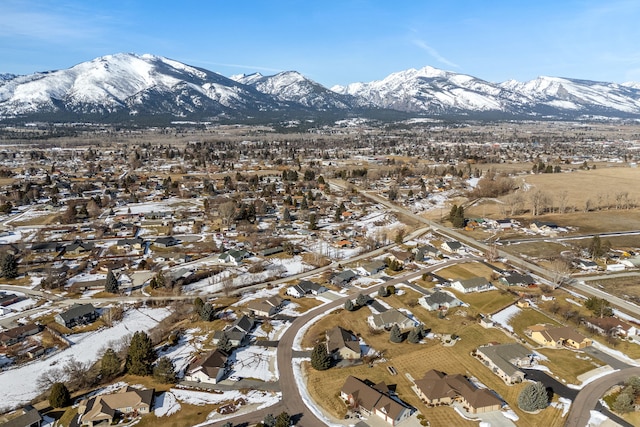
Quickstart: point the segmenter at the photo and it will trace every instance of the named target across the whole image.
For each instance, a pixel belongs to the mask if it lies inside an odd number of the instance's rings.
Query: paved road
[[[634,367],[614,372],[606,376],[587,384],[578,394],[572,404],[564,427],[586,427],[590,417],[590,411],[595,409],[600,399],[608,389],[617,384],[624,382],[628,377],[640,375],[640,367]]]
[[[345,182],[341,180],[331,179],[330,184],[346,190],[347,186],[358,189],[360,194],[396,212],[400,213],[428,226],[433,230],[441,234],[459,241],[473,248],[485,253],[489,250],[489,246],[470,237],[458,231],[420,216],[403,207],[396,205],[385,198],[372,191],[365,191]],[[574,282],[571,286],[587,296],[594,296],[608,300],[615,306],[626,312],[635,316],[640,317],[640,306],[639,306],[621,298],[616,297],[605,292],[590,286],[583,282]],[[552,282],[554,274],[546,269],[499,249],[498,256],[507,259],[510,264],[517,266],[537,275]]]

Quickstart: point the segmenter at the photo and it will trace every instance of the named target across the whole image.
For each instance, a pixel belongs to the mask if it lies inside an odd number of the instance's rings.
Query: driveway
[[[595,348],[591,346],[582,349],[585,353],[597,359],[598,359],[612,367],[613,369],[618,370],[629,368],[632,366],[629,364],[609,354]]]

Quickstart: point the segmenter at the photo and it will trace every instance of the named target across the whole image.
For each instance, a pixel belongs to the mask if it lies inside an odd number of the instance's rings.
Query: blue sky
[[[287,70],[295,70],[326,86],[381,79],[393,72],[429,65],[497,82],[509,79],[529,80],[541,75],[569,77],[616,82],[640,81],[640,0],[537,0],[467,0],[434,1],[430,0],[320,0],[280,1],[276,0],[212,1],[72,0],[0,0],[0,72],[20,74],[65,68],[104,55],[122,52],[147,53],[164,56],[226,75],[259,72],[266,75]]]

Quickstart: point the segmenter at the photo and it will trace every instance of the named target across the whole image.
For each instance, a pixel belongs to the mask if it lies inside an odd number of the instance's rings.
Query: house
[[[493,393],[487,389],[478,389],[468,380],[463,376],[459,374],[448,375],[443,372],[432,370],[426,372],[423,378],[415,381],[415,390],[419,397],[429,405],[445,404],[449,405],[455,401],[460,401],[467,411],[474,414],[500,410],[502,406],[502,401]]]
[[[11,418],[5,422],[0,425],[0,426],[5,427],[41,427],[43,419],[39,412],[29,404],[15,413],[11,414]]]
[[[390,329],[394,325],[398,325],[401,330],[405,330],[417,326],[417,322],[408,317],[406,314],[396,309],[392,309],[376,314],[370,317],[370,324],[375,329]]]
[[[117,249],[132,250],[140,250],[144,247],[146,243],[144,239],[140,237],[133,238],[121,239],[116,242]]]
[[[451,307],[463,306],[464,304],[461,300],[457,299],[454,295],[449,292],[441,290],[437,290],[430,295],[426,295],[418,299],[418,303],[426,309],[430,311],[441,310],[447,310]]]
[[[58,323],[66,327],[71,328],[77,325],[82,325],[94,322],[99,316],[99,314],[91,303],[87,304],[75,304],[69,309],[64,312],[57,314],[54,319]]]
[[[365,264],[361,266],[358,270],[362,272],[364,276],[369,276],[374,275],[386,269],[386,263],[381,260],[376,260]]]
[[[361,356],[361,350],[359,342],[359,338],[352,333],[338,326],[326,331],[326,335],[327,353],[337,360],[352,359],[359,359]]]
[[[243,315],[235,320],[233,323],[222,331],[216,331],[212,341],[214,345],[217,345],[220,339],[225,335],[226,335],[232,345],[236,347],[241,346],[250,332],[252,331],[255,325],[255,320],[249,316]]]
[[[274,246],[276,247],[267,248],[261,251],[260,254],[263,257],[265,257],[277,254],[282,253],[284,250],[283,246]]]
[[[427,258],[438,258],[443,254],[438,249],[431,245],[425,245],[423,246],[417,247],[413,249],[414,257],[415,261],[423,261]]]
[[[343,286],[347,285],[350,281],[354,280],[357,276],[352,270],[345,270],[341,272],[333,275],[330,280],[331,283],[337,286]]]
[[[93,242],[87,242],[87,243],[80,241],[75,241],[70,244],[65,246],[64,249],[65,254],[74,255],[79,255],[83,253],[89,252],[93,250],[95,246]]]
[[[113,424],[115,418],[121,416],[136,416],[150,413],[154,396],[154,389],[135,389],[131,387],[127,387],[120,392],[96,396],[88,400],[86,399],[82,400],[78,408],[78,412],[80,424],[92,427],[99,425],[109,425]]]
[[[500,283],[506,286],[519,286],[524,287],[537,283],[529,274],[524,274],[514,271],[510,272],[506,272],[504,276],[499,279]]]
[[[0,292],[0,307],[6,307],[13,304],[23,300],[25,299],[25,297],[14,294],[10,294],[2,292]]]
[[[186,371],[184,379],[186,380],[200,383],[217,384],[227,373],[229,369],[229,359],[227,354],[220,350],[217,349],[203,357],[196,358],[191,362]]]
[[[395,260],[403,266],[411,262],[414,258],[414,254],[411,252],[407,251],[395,250],[391,250],[388,255],[388,256],[391,260]]]
[[[32,252],[37,253],[53,253],[53,252],[57,253],[61,251],[63,247],[60,243],[56,242],[43,242],[41,243],[36,243],[32,244],[31,248]]]
[[[478,292],[489,290],[493,288],[491,284],[486,278],[482,277],[473,277],[473,278],[462,280],[462,279],[455,281],[451,282],[451,287],[463,293],[467,293]]]
[[[374,415],[380,418],[392,426],[410,417],[415,410],[410,406],[399,399],[391,392],[384,382],[376,384],[366,380],[364,381],[350,375],[346,380],[341,390],[340,395],[349,405],[359,410],[366,416]]]
[[[33,335],[37,334],[41,331],[41,327],[36,324],[33,323],[21,326],[20,326],[6,330],[0,332],[0,344],[4,346],[9,346],[21,341],[27,337]]]
[[[219,255],[218,258],[219,262],[227,264],[240,265],[244,259],[249,257],[250,254],[248,252],[241,250],[230,250]]]
[[[558,225],[552,222],[534,221],[530,225],[530,229],[535,232],[551,236],[557,235]]]
[[[247,308],[250,314],[254,316],[270,317],[276,314],[281,308],[283,303],[283,299],[277,296],[273,296],[265,299],[258,299],[250,301],[247,305]]]
[[[300,298],[307,294],[318,295],[327,291],[327,288],[316,283],[306,280],[302,280],[299,284],[291,286],[287,289],[285,293],[296,298]]]
[[[462,254],[466,252],[463,245],[459,242],[455,241],[448,241],[443,243],[442,243],[440,247],[444,250],[450,253],[455,253]]]
[[[587,327],[596,331],[602,335],[625,337],[633,336],[637,334],[637,328],[634,326],[615,317],[593,317],[584,319],[583,322]]]
[[[513,228],[515,226],[514,222],[510,219],[497,219],[496,222],[497,227],[502,230],[509,229]]]
[[[577,268],[579,268],[584,271],[594,271],[598,270],[598,264],[590,260],[580,259],[574,263],[579,267]]]
[[[519,383],[523,381],[525,377],[525,373],[517,368],[522,367],[529,367],[535,365],[535,357],[531,350],[518,343],[506,343],[508,344],[486,345],[480,347],[475,350],[476,357],[495,374],[501,378],[508,385]]]
[[[583,336],[571,328],[569,327],[550,327],[547,325],[542,325],[534,325],[525,330],[525,334],[539,344],[551,348],[558,348],[567,347],[577,349],[581,349],[591,345],[592,344],[592,340]]]
[[[156,246],[163,248],[167,248],[173,246],[179,245],[180,241],[176,239],[172,236],[168,236],[164,237],[159,237],[152,243]]]

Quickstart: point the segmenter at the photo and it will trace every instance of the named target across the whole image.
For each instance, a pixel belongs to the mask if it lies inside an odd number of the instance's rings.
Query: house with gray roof
[[[0,426],[5,427],[41,427],[43,419],[39,412],[29,404],[23,408],[19,410],[15,417],[12,416],[10,419],[0,425]]]
[[[449,292],[441,290],[435,290],[432,294],[419,298],[418,302],[421,306],[430,311],[441,310],[445,311],[452,307],[456,307],[465,305],[461,300],[457,299],[454,295]]]
[[[61,313],[57,314],[54,318],[56,322],[66,327],[71,328],[78,325],[83,325],[92,323],[99,318],[99,314],[93,305],[89,303],[90,304],[75,304],[69,309]]]
[[[344,286],[357,277],[357,275],[351,270],[345,270],[332,276],[330,280],[331,283],[338,286]]]
[[[411,416],[416,410],[399,399],[389,388],[384,382],[376,384],[367,380],[361,380],[350,375],[346,380],[340,392],[340,397],[367,416],[374,415],[380,418],[391,426],[398,424]]]
[[[486,345],[480,347],[475,350],[475,354],[478,359],[495,374],[501,378],[507,385],[510,385],[522,382],[525,376],[524,372],[519,369],[521,367],[530,367],[536,364],[535,353],[531,350],[518,343],[506,343],[508,344]]]
[[[536,282],[531,275],[527,274],[520,273],[515,271],[510,271],[512,272],[505,273],[505,275],[499,279],[500,283],[506,286],[520,286],[525,287],[536,283]]]
[[[408,317],[406,314],[396,309],[391,309],[381,313],[375,314],[370,317],[370,325],[375,329],[388,329],[397,324],[402,331],[417,326],[417,322]]]

